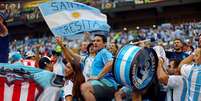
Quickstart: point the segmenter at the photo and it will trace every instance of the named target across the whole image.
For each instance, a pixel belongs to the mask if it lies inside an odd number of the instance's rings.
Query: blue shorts
[[[93,88],[94,92],[94,94],[97,100],[104,101],[111,101],[112,98],[114,98],[114,94],[116,90],[114,85],[109,80],[105,79],[100,79],[102,80],[93,80],[89,81],[91,84]]]

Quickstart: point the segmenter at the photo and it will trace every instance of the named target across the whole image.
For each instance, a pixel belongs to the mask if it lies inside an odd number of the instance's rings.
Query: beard
[[[177,47],[177,49],[175,46],[175,51],[179,51],[183,49]]]

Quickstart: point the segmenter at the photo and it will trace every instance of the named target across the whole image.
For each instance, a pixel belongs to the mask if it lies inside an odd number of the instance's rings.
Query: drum
[[[143,48],[129,44],[127,44],[120,49],[115,60],[114,65],[114,75],[117,82],[121,84],[132,88],[135,90],[142,90],[148,87],[152,82],[152,81],[156,75],[156,71],[158,59],[156,54],[154,50],[151,48]]]

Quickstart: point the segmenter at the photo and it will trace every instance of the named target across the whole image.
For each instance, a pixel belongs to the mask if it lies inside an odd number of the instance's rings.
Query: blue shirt
[[[102,70],[104,67],[108,62],[113,60],[113,56],[112,53],[107,50],[107,49],[104,48],[100,50],[95,57],[95,58],[92,64],[92,76],[98,76],[98,75]],[[107,73],[104,77],[111,77],[111,73],[110,75],[111,72]]]
[[[101,71],[102,71],[104,67],[109,61],[113,61],[113,56],[111,52],[110,52],[105,48],[104,48],[100,50],[95,57],[93,62],[92,65],[91,75],[94,76],[98,76]],[[110,80],[108,81],[111,83],[113,83],[113,85],[116,85],[116,83],[113,77],[112,71],[111,71],[107,73],[106,73],[103,78],[104,79]]]
[[[175,59],[179,61],[181,61],[185,58],[189,56],[189,55],[184,52],[170,52],[166,51],[166,57],[171,60],[171,59]]]
[[[9,40],[8,36],[4,37],[0,37],[0,63],[7,63],[8,61],[9,45]]]

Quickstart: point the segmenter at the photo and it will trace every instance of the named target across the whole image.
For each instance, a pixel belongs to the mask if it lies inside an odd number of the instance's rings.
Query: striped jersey
[[[30,67],[18,64],[14,64],[0,63],[0,101],[58,101],[59,96],[61,89],[61,88],[63,85],[63,76],[57,75],[51,72],[36,68],[32,67]]]
[[[186,80],[182,77],[184,76],[178,75],[172,75],[170,76],[169,77],[167,87],[167,101],[173,101],[171,100],[176,101],[184,101],[186,96],[187,90],[187,85]]]
[[[10,84],[8,83],[6,78],[2,77],[0,77],[0,101],[36,101],[37,98],[40,94],[41,90],[42,90],[40,86],[36,84],[33,80],[21,81],[23,80],[16,80],[12,83]]]
[[[185,66],[184,64],[181,68],[181,73],[183,77],[187,80],[187,97],[186,101],[201,101],[201,65],[190,64],[190,65],[185,64]]]

